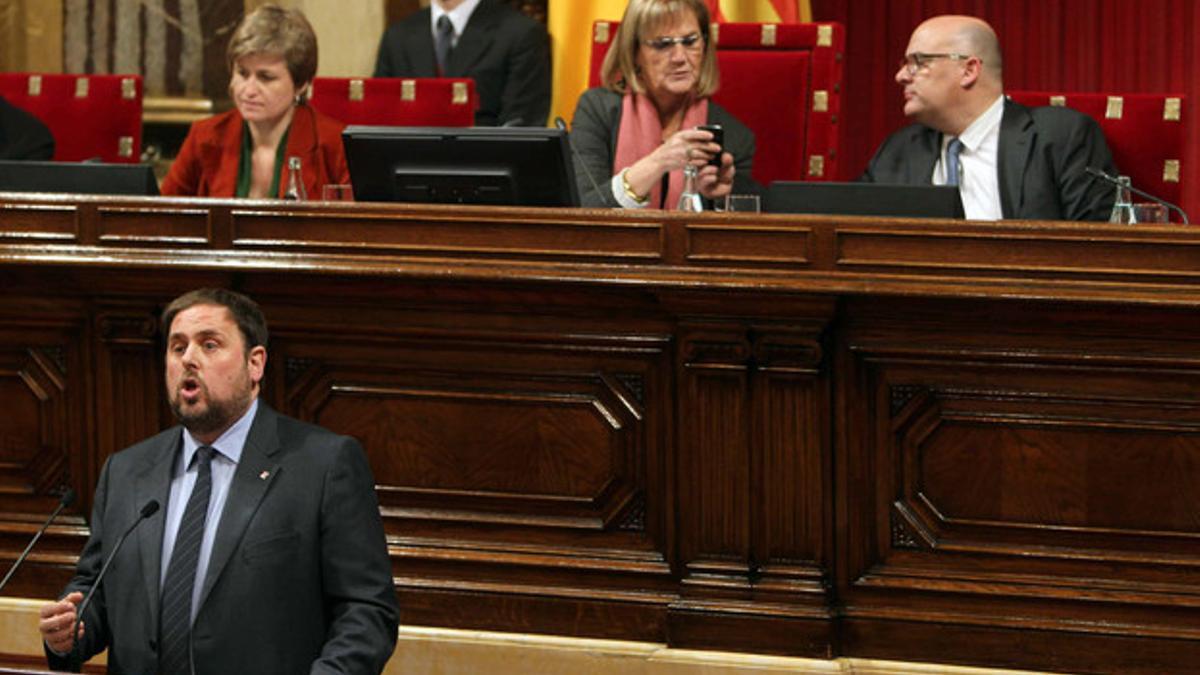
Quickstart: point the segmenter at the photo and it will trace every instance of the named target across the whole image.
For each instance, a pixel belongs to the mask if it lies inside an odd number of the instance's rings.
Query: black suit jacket
[[[47,127],[33,115],[9,103],[0,96],[0,160],[51,160],[55,150],[55,141]]]
[[[610,189],[622,112],[623,96],[606,88],[596,87],[583,92],[577,104],[572,121],[570,140],[573,150],[576,179],[582,206],[601,207],[620,207]],[[709,99],[707,123],[722,125],[724,134],[723,151],[733,155],[735,170],[733,194],[759,194],[762,188],[752,178],[753,157],[755,152],[755,138],[753,132],[722,107]]]
[[[550,63],[547,32],[544,26],[497,0],[482,0],[471,15],[449,58],[445,77],[469,77],[474,79],[480,102],[475,118],[476,126],[518,125],[523,126],[545,126],[551,101]],[[431,24],[431,8],[425,7],[387,29],[380,44],[374,77],[435,77],[437,73]]]
[[[379,673],[392,653],[398,626],[398,608],[372,475],[361,446],[353,439],[280,415],[260,401],[221,516],[192,632],[195,674],[257,673]],[[120,550],[83,618],[87,630],[81,644],[85,659],[108,647],[108,673],[144,674],[156,672],[162,544],[166,508],[161,508],[135,530]],[[121,533],[135,521],[142,506],[153,499],[166,507],[173,464],[181,446],[182,427],[178,426],[109,457],[96,488],[89,538],[68,591],[86,592]],[[50,668],[65,669],[66,661],[50,654]]]
[[[1063,220],[1108,220],[1114,196],[1113,189],[1087,175],[1084,167],[1093,166],[1111,174],[1116,172],[1103,132],[1095,121],[1083,113],[1062,107],[1029,108],[1006,98],[999,136],[998,160],[999,188],[1002,211],[1004,218]],[[871,182],[914,185],[931,185],[933,171],[940,154],[942,137],[940,132],[916,123],[894,133],[880,147],[860,180]]]

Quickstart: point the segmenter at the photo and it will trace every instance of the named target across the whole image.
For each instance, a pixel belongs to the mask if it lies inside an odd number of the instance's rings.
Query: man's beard
[[[202,393],[202,399],[208,404],[202,411],[190,412],[183,409],[180,394],[177,389],[169,399],[171,408],[178,421],[195,436],[202,436],[227,429],[246,411],[251,401],[251,388],[247,386],[235,394],[231,399],[217,400],[210,396],[206,385],[202,381],[198,383]]]

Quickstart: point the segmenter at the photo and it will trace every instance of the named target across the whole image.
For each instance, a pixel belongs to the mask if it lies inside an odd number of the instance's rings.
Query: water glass
[[[1165,206],[1157,203],[1135,203],[1133,207],[1134,216],[1138,224],[1164,224],[1169,222],[1169,215]]]
[[[725,197],[724,211],[733,212],[760,212],[760,198],[758,195],[740,194],[730,194]]]
[[[354,201],[353,189],[351,184],[325,184],[322,188],[322,200],[328,202],[343,201],[350,202]]]

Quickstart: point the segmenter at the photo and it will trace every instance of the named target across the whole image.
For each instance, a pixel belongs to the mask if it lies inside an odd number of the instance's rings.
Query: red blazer
[[[194,123],[161,187],[162,195],[234,197],[242,145],[243,117],[235,109]],[[341,137],[344,124],[315,111],[306,104],[295,107],[287,142],[286,157],[299,156],[302,161],[302,176],[309,199],[320,199],[325,184],[349,184],[350,180]],[[279,197],[286,191],[286,159],[279,184]]]

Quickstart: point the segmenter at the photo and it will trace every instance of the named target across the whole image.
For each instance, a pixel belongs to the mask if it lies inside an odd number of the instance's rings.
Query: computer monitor
[[[768,191],[765,208],[767,212],[842,215],[948,218],[963,218],[964,214],[959,191],[956,186],[921,185],[917,186],[868,183],[802,182],[778,181],[771,184]]]
[[[532,206],[577,206],[579,202],[566,134],[558,129],[512,127],[470,128],[349,126],[342,135],[356,201],[381,201]]]
[[[158,186],[151,166],[140,164],[110,164],[95,162],[67,162],[11,161],[0,161],[0,191],[150,196],[159,196]]]

